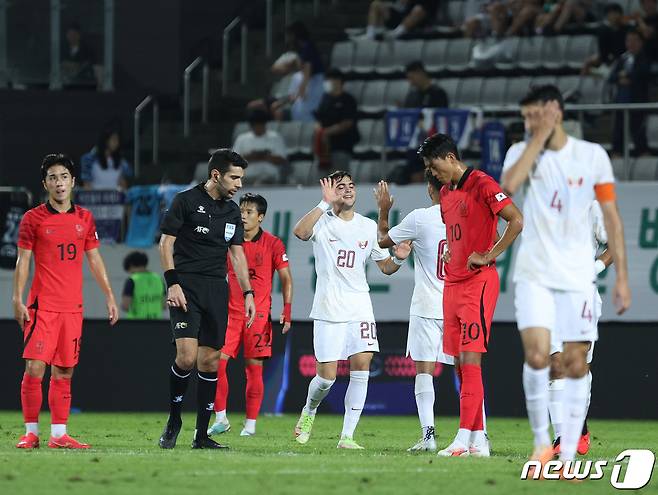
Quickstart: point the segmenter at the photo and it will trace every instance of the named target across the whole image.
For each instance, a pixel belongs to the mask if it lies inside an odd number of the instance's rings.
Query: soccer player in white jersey
[[[366,400],[370,363],[374,352],[379,351],[374,317],[365,270],[368,259],[372,259],[383,273],[390,275],[398,270],[412,250],[408,242],[393,247],[393,258],[377,244],[377,223],[355,212],[356,188],[349,172],[338,171],[321,180],[322,198],[319,204],[298,221],[292,232],[303,241],[312,240],[317,279],[313,305],[310,316],[314,321],[314,351],[317,363],[316,375],[309,384],[307,400],[295,429],[296,441],[301,444],[308,443],[318,406],[328,393],[336,378],[337,361],[350,358],[350,381],[346,392],[344,422],[338,448],[363,449],[354,441],[353,436]]]
[[[549,388],[549,412],[554,434],[553,450],[555,455],[559,455],[561,438],[560,437],[563,414],[563,405],[564,375],[561,364],[562,354],[562,343],[555,332],[551,332],[551,356]],[[589,215],[590,224],[592,228],[592,255],[595,260],[595,271],[597,276],[613,263],[612,256],[606,247],[598,254],[601,247],[607,245],[607,234],[605,230],[603,215],[598,201],[593,201],[590,208]],[[588,454],[590,443],[590,435],[586,419],[591,397],[592,376],[590,366],[593,358],[594,342],[591,342],[587,353],[588,387],[588,396],[585,419],[577,447],[578,454],[583,455]],[[595,302],[592,317],[597,326],[601,315],[602,301],[596,283],[592,283],[593,298]]]
[[[554,457],[549,434],[548,392],[551,332],[556,332],[563,344],[562,363],[565,376],[560,458],[564,461],[573,461],[584,420],[588,394],[586,355],[590,342],[597,340],[597,329],[591,316],[593,311],[592,283],[595,279],[595,261],[592,256],[588,215],[592,201],[596,198],[600,204],[608,237],[608,244],[616,269],[616,280],[613,295],[618,314],[625,312],[631,302],[622,222],[617,208],[612,167],[606,152],[600,145],[568,136],[563,127],[564,103],[559,89],[551,84],[532,88],[520,103],[528,139],[512,146],[505,157],[502,178],[503,189],[512,195],[527,183],[523,211],[525,223],[514,272],[516,318],[524,349],[523,383],[529,420],[534,437],[534,450],[531,458],[543,464]]]
[[[413,210],[395,226],[389,229],[389,214],[394,202],[386,182],[381,181],[375,190],[375,195],[379,209],[378,224],[379,247],[388,248],[405,241],[411,241],[414,254],[414,289],[411,301],[406,355],[411,357],[415,362],[416,372],[414,391],[421,428],[421,439],[407,451],[436,451],[434,415],[435,392],[433,381],[433,374],[437,361],[445,364],[454,365],[454,357],[444,354],[443,349],[443,313],[442,308],[443,290],[445,275],[442,257],[447,248],[446,229],[441,217],[439,201],[439,194],[442,184],[428,172],[426,176],[428,183],[428,194],[433,206]]]

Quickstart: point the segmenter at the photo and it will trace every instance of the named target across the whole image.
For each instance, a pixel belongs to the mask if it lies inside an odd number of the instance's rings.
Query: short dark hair
[[[49,168],[56,165],[60,165],[66,167],[73,178],[76,176],[75,170],[75,166],[73,160],[66,155],[61,153],[53,153],[45,156],[42,161],[41,168],[41,172],[42,180],[45,180]]]
[[[240,206],[246,203],[250,203],[256,205],[257,212],[264,215],[266,214],[268,205],[266,199],[262,195],[251,193],[247,193],[242,195],[239,202]]]
[[[345,80],[345,76],[342,71],[337,68],[330,68],[325,74],[325,79],[330,79],[339,80],[342,82],[346,81]]]
[[[210,178],[212,170],[218,170],[222,175],[226,173],[231,165],[245,169],[248,165],[248,163],[239,153],[227,148],[221,148],[212,152],[208,165],[208,178]]]
[[[146,267],[148,264],[148,258],[147,254],[141,251],[134,251],[125,256],[123,261],[123,265],[124,271],[128,271],[131,267]]]
[[[557,101],[561,111],[564,112],[564,100],[560,90],[557,86],[550,84],[545,85],[535,86],[530,87],[526,95],[520,100],[519,105],[522,106],[538,103],[546,103],[553,100]]]
[[[425,178],[428,183],[429,184],[438,192],[440,191],[443,185],[432,173],[429,169],[425,169]]]
[[[417,153],[420,158],[424,160],[426,159],[430,160],[435,158],[439,158],[443,159],[450,153],[454,154],[457,160],[461,159],[457,145],[451,137],[445,134],[437,133],[425,139],[419,148]]]
[[[352,177],[350,173],[346,171],[342,170],[337,170],[327,176],[327,178],[331,180],[332,184],[342,181],[344,177],[349,177],[350,180],[352,180]]]
[[[66,28],[66,31],[77,31],[75,32],[81,33],[82,29],[81,30],[81,25],[79,22],[75,21],[70,23],[69,23]]]
[[[426,70],[423,63],[419,60],[415,60],[407,64],[405,68],[405,73],[422,71],[422,72],[426,73]]]
[[[610,3],[604,6],[604,14],[606,15],[611,12],[620,13],[618,14],[623,15],[623,9],[621,5],[617,3]]]
[[[631,35],[637,35],[644,43],[645,39],[645,38],[641,31],[640,31],[636,28],[631,28],[633,29],[629,29],[626,33],[626,36]]]
[[[270,114],[265,110],[260,108],[256,108],[249,111],[247,115],[247,122],[250,124],[266,124],[270,119]]]

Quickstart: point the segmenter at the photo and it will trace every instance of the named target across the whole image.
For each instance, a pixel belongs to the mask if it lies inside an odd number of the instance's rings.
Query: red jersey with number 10
[[[464,281],[485,270],[495,269],[495,262],[487,267],[468,271],[467,266],[468,257],[474,252],[484,254],[492,248],[496,238],[497,214],[512,201],[503,192],[498,184],[487,174],[469,167],[456,186],[444,185],[440,192],[441,213],[446,227],[446,232],[451,259],[446,265],[446,284]]]
[[[66,213],[59,213],[48,202],[26,212],[20,224],[17,247],[33,251],[35,271],[28,298],[27,307],[33,306],[46,311],[69,313],[78,313],[83,311],[83,300],[82,287],[83,275],[82,271],[84,252],[98,247],[99,243],[94,218],[90,211],[73,204]]]
[[[288,259],[283,242],[279,238],[261,229],[251,241],[245,240],[242,245],[244,249],[249,271],[251,286],[255,294],[255,303],[257,312],[269,313],[271,309],[271,297],[273,276],[275,271],[288,267]],[[227,256],[227,261],[229,285],[229,312],[234,312],[244,313],[244,298],[236,275],[230,260],[230,256]]]

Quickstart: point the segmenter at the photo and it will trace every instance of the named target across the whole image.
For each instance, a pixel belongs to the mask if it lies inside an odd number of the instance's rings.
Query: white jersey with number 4
[[[600,145],[568,136],[566,145],[558,151],[546,150],[542,152],[529,176],[523,208],[524,226],[521,236],[521,243],[516,260],[514,282],[531,281],[553,289],[571,291],[589,289],[595,278],[594,259],[592,255],[591,226],[589,217],[591,205],[595,198],[594,186],[615,183],[611,163],[606,152]],[[524,141],[510,147],[505,158],[503,173],[519,159],[526,146]]]
[[[442,306],[444,282],[443,263],[439,260],[446,247],[446,229],[441,217],[440,204],[427,208],[423,208],[414,210],[404,217],[400,223],[390,229],[388,235],[397,244],[406,240],[413,240],[414,266],[414,289],[410,309],[410,315],[419,316],[424,318],[443,319],[443,304]]]
[[[389,256],[388,251],[380,248],[377,241],[377,224],[372,220],[356,213],[351,221],[345,221],[329,210],[318,220],[313,229],[312,237],[317,279],[313,304],[310,317],[315,320],[323,320],[332,322],[375,321],[366,274],[366,263],[370,258],[375,261],[386,260]]]

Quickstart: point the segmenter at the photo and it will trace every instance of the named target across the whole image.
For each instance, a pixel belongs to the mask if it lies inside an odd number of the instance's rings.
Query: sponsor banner
[[[112,243],[119,242],[121,239],[123,218],[124,214],[124,193],[116,190],[93,190],[87,191],[84,190],[75,192],[75,201],[81,206],[91,211],[95,218],[98,236],[103,243]]]
[[[481,146],[482,158],[481,169],[490,175],[497,181],[499,181],[503,166],[503,162],[506,150],[505,147],[505,127],[501,122],[495,121],[485,123],[481,131]]]
[[[470,145],[471,133],[475,125],[473,116],[470,109],[426,109],[398,109],[388,111],[385,116],[385,124],[386,146],[390,148],[403,149],[416,149],[427,136],[437,133],[449,134],[461,148],[466,148]]]

